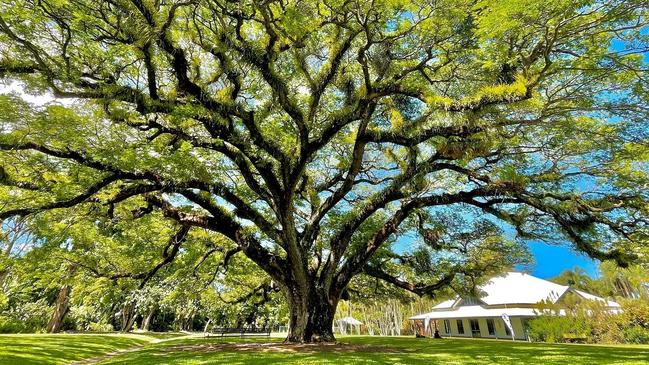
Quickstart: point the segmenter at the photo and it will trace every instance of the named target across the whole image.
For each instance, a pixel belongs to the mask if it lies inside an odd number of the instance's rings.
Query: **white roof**
[[[457,301],[457,297],[456,299],[452,299],[444,301],[440,303],[433,307],[434,310],[447,310],[452,309],[452,308],[455,304]]]
[[[488,283],[478,289],[486,295],[479,298],[487,305],[506,304],[535,304],[543,300],[550,299],[553,303],[566,292],[569,286],[564,286],[523,273],[515,272],[509,272],[501,276],[492,278]]]
[[[359,321],[352,317],[344,317],[336,321],[339,323],[343,323],[351,325],[360,325],[363,323]]]
[[[505,313],[511,316],[536,316],[534,310],[531,306],[545,300],[555,303],[567,292],[572,292],[588,300],[597,300],[603,302],[610,308],[619,309],[619,304],[591,294],[535,277],[525,273],[515,272],[508,272],[503,275],[495,277],[477,290],[481,295],[479,299],[485,305],[461,305],[460,297],[444,301],[433,307],[432,312],[414,316],[409,319],[475,317],[498,317]]]
[[[448,311],[436,311],[411,317],[410,320],[435,319],[458,318],[497,317],[500,318],[503,314],[507,314],[509,316],[522,316],[533,317],[538,315],[537,311],[533,308],[487,308],[477,305],[470,306],[462,306],[457,308],[457,310]]]
[[[430,313],[423,313],[425,314],[414,315],[416,316],[409,317],[409,320],[423,320],[427,318],[429,318]]]
[[[602,298],[579,290],[573,290],[582,297],[589,300],[594,300],[601,301],[605,302],[608,307],[621,307],[619,303]]]
[[[480,297],[481,301],[488,305],[523,304],[536,304],[544,300],[549,300],[555,302],[569,290],[576,292],[579,295],[586,299],[604,301],[610,306],[619,306],[617,302],[608,301],[603,298],[581,291],[572,289],[568,286],[561,285],[523,273],[517,272],[508,272],[503,275],[495,277],[484,285],[480,287],[478,291],[484,295]],[[445,301],[432,308],[435,310],[446,310],[451,309],[458,302],[458,298]]]

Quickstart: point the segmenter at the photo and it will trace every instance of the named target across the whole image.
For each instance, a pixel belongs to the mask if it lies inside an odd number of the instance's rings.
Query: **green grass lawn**
[[[410,337],[341,337],[338,345],[308,345],[298,346],[277,344],[282,338],[257,338],[239,339],[199,338],[183,337],[154,343],[153,338],[142,335],[7,335],[0,337],[0,364],[57,364],[85,358],[95,357],[118,348],[129,348],[145,345],[138,350],[103,359],[99,364],[132,364],[136,365],[153,364],[180,364],[184,365],[205,364],[259,365],[274,364],[488,364],[542,364],[546,365],[563,364],[649,364],[649,346],[558,345],[488,340],[435,339],[417,339]]]
[[[21,334],[17,335],[0,335],[0,364],[32,365],[39,364],[66,364],[70,362],[100,355],[119,349],[137,346],[149,343],[152,339],[144,336],[136,335],[101,334],[59,334],[55,335],[37,334]]]

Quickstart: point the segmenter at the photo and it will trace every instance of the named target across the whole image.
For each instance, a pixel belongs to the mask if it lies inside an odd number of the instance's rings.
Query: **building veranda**
[[[479,288],[480,297],[458,297],[443,302],[433,307],[431,312],[417,315],[410,318],[415,324],[419,335],[426,336],[434,336],[436,332],[443,337],[464,337],[527,340],[526,322],[546,312],[539,310],[539,303],[544,302],[561,307],[564,299],[569,295],[573,295],[579,300],[590,300],[599,301],[606,311],[617,312],[622,310],[618,303],[567,286],[561,285],[520,272],[509,272],[501,276],[495,277]],[[560,310],[554,314],[565,315],[565,310]]]

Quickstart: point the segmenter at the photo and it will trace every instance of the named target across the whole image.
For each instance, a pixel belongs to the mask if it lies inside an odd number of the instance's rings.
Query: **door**
[[[479,321],[476,319],[472,319],[469,321],[470,323],[472,337],[481,337],[481,334],[479,325]]]

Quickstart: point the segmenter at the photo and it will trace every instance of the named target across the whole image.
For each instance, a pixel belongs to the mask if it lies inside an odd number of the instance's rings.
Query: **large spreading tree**
[[[331,327],[336,305],[352,280],[360,274],[374,277],[419,294],[429,294],[466,278],[517,262],[523,255],[513,238],[564,241],[593,258],[626,264],[647,258],[648,158],[647,6],[645,0],[366,0],[105,0],[2,0],[0,7],[0,76],[31,94],[47,93],[71,103],[31,104],[12,94],[0,98],[0,220],[65,212],[103,225],[123,221],[146,225],[148,215],[174,229],[160,265],[173,260],[191,229],[229,241],[225,248],[206,243],[206,253],[243,254],[259,266],[283,292],[290,309],[290,341],[334,340]],[[407,243],[419,236],[420,246]]]

